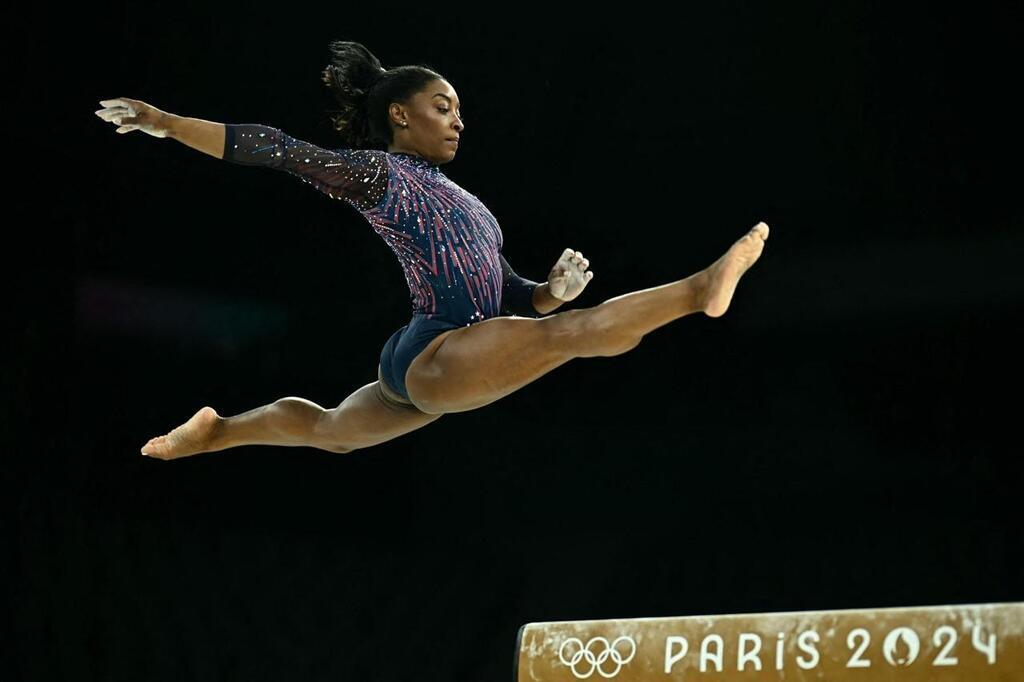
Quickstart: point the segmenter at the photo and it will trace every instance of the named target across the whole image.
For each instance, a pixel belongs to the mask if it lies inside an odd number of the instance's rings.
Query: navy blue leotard
[[[537,283],[517,275],[501,254],[503,235],[496,219],[479,199],[447,178],[434,163],[415,155],[368,149],[325,149],[294,138],[273,127],[256,124],[227,124],[223,159],[234,163],[270,167],[287,171],[333,199],[343,200],[358,210],[399,259],[410,291],[413,318],[386,341],[380,356],[381,373],[390,388],[409,400],[404,375],[415,357],[437,334],[503,314],[540,317],[531,302]]]

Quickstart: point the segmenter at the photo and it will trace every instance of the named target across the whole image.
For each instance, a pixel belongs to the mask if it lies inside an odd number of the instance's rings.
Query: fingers
[[[588,270],[582,265],[575,268],[566,268],[564,267],[560,269],[557,278],[562,279],[567,278],[575,274],[581,278],[586,282],[588,282],[593,278],[594,274],[593,270]]]
[[[118,107],[93,112],[99,117],[105,121],[114,123],[119,125],[123,123],[124,120],[135,115],[134,111],[129,109]]]
[[[570,263],[575,264],[580,271],[585,271],[589,264],[589,260],[585,258],[580,251],[576,251],[570,248],[567,248],[563,251],[562,258],[568,260]]]
[[[585,271],[589,264],[589,260],[580,255],[572,257],[569,261],[575,264],[580,271]]]
[[[128,132],[139,128],[139,119],[138,115],[139,109],[135,104],[135,100],[124,98],[118,98],[109,100],[101,100],[100,104],[106,108],[93,112],[101,119],[119,126],[116,132],[121,133]]]
[[[111,100],[101,100],[100,103],[105,108],[94,113],[104,117],[120,114],[134,115],[140,107],[136,106],[133,101],[122,99],[115,99]]]

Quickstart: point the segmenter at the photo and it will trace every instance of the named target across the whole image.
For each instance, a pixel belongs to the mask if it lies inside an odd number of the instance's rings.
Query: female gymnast
[[[565,248],[542,284],[518,276],[502,256],[503,235],[496,219],[478,198],[452,182],[438,167],[454,160],[464,128],[458,95],[449,81],[423,64],[384,69],[376,57],[358,42],[336,41],[329,44],[331,59],[321,76],[341,107],[331,119],[346,148],[327,150],[294,138],[275,128],[256,124],[224,124],[170,114],[136,99],[103,100],[97,116],[118,126],[117,134],[139,130],[159,138],[169,137],[216,158],[237,164],[282,169],[333,199],[341,199],[359,211],[400,260],[414,307],[410,322],[396,331],[382,348],[377,381],[362,386],[331,410],[299,397],[287,397],[235,416],[223,418],[210,406],[203,407],[182,425],[145,443],[141,454],[167,460],[249,444],[314,447],[341,454],[383,443],[431,423],[444,414],[471,410],[495,402],[575,358],[616,356],[635,348],[647,333],[696,311],[715,318],[726,312],[740,277],[759,258],[769,233],[768,225],[759,222],[711,266],[682,280],[621,295],[595,306],[546,315],[579,296],[595,275],[581,251]]]

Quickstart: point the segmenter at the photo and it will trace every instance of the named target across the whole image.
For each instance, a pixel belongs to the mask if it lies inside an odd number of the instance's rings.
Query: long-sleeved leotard
[[[357,209],[391,248],[402,267],[411,293],[412,313],[441,318],[463,326],[507,312],[522,316],[539,317],[532,305],[532,293],[538,283],[518,276],[500,253],[504,237],[496,219],[477,197],[469,193],[447,178],[436,165],[418,156],[367,149],[324,149],[292,137],[275,128],[254,124],[227,124],[223,159],[237,164],[273,167],[293,174],[330,197],[343,200]]]
[[[404,374],[413,358],[439,333],[507,313],[529,317],[540,317],[531,300],[538,283],[518,276],[502,255],[503,235],[496,219],[479,199],[447,178],[437,165],[415,155],[364,149],[324,149],[287,135],[277,128],[256,124],[227,124],[223,159],[233,163],[277,168],[296,176],[333,199],[343,200],[358,210],[396,255],[404,272],[412,303],[412,320],[389,339],[381,354],[381,371],[389,386],[408,400]]]

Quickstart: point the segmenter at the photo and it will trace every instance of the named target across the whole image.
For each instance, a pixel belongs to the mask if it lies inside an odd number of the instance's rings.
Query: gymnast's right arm
[[[219,159],[224,158],[225,139],[227,125],[195,118],[166,114],[167,118],[165,124],[168,136],[186,145]]]
[[[95,113],[103,119],[117,124],[119,133],[139,129],[157,137],[169,137],[211,156],[241,165],[262,166],[286,171],[333,198],[344,199],[360,210],[373,208],[386,193],[388,178],[385,152],[371,149],[346,149],[328,150],[290,136],[279,129],[259,124],[225,124],[167,113],[138,100],[120,98],[101,102],[107,109]]]
[[[139,100],[124,97],[99,101],[104,108],[93,113],[103,120],[118,125],[116,132],[121,134],[137,130],[159,138],[171,137],[195,149],[217,158],[223,158],[225,131],[224,124],[192,118],[176,116]]]

